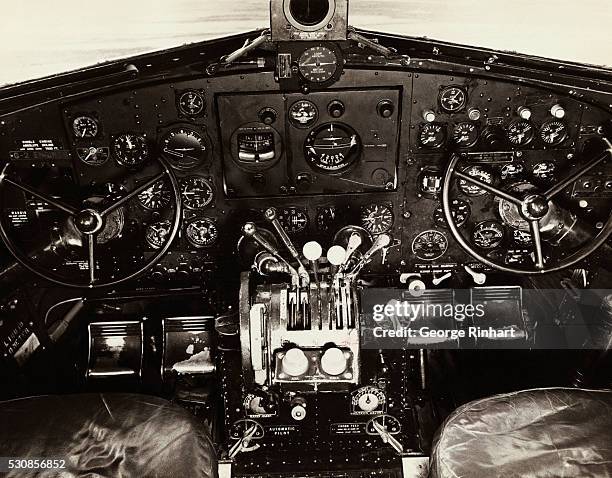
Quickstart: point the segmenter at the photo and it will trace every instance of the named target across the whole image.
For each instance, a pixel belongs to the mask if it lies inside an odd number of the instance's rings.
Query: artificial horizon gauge
[[[81,139],[91,138],[95,138],[98,134],[99,128],[97,120],[89,116],[79,116],[73,120],[72,125],[73,132],[76,138]]]
[[[540,129],[540,136],[543,142],[549,145],[557,145],[563,142],[567,138],[568,134],[567,127],[563,122],[554,120],[543,124]]]
[[[532,174],[537,178],[544,181],[549,181],[553,179],[554,174],[556,170],[556,164],[550,161],[543,161],[534,165],[532,169]]]
[[[525,170],[525,165],[521,162],[515,162],[513,163],[505,164],[500,171],[500,176],[502,180],[510,179],[515,178],[521,175]]]
[[[214,191],[210,182],[205,178],[198,176],[190,176],[180,181],[182,202],[185,208],[194,210],[197,209],[202,209],[210,205],[214,198]]]
[[[386,397],[385,392],[373,386],[365,386],[353,392],[351,399],[351,414],[356,415],[378,414],[384,411],[386,407]]]
[[[191,245],[197,248],[203,248],[213,246],[217,241],[219,236],[218,229],[212,220],[205,218],[197,219],[188,224],[185,231],[187,239]]]
[[[205,104],[203,93],[196,90],[187,90],[180,95],[178,101],[178,106],[179,112],[186,116],[194,117],[200,115],[204,112]]]
[[[533,139],[535,134],[535,130],[533,126],[529,121],[523,120],[518,120],[513,122],[508,126],[507,133],[507,137],[510,143],[516,146],[521,146],[529,144]]]
[[[114,138],[112,145],[113,153],[118,163],[127,167],[136,167],[141,165],[148,159],[149,149],[146,140],[144,136],[129,133],[125,133]]]
[[[308,81],[314,83],[324,83],[332,79],[336,73],[339,66],[339,61],[335,52],[330,48],[323,46],[315,46],[304,51],[299,58],[298,63],[299,70],[302,76]]]
[[[310,101],[306,100],[301,100],[294,103],[289,110],[289,119],[292,125],[298,128],[307,128],[312,126],[316,123],[319,114],[316,105]]]
[[[171,160],[171,165],[177,169],[184,170],[190,169],[199,165],[207,158],[209,147],[203,135],[190,128],[180,127],[172,130],[167,133],[162,140],[162,152]]]
[[[438,259],[444,255],[448,248],[448,238],[442,233],[435,230],[429,230],[420,233],[413,241],[412,246],[412,251],[417,258],[429,261]]]
[[[306,211],[300,208],[293,207],[278,209],[278,219],[281,224],[287,233],[292,234],[303,232],[307,228],[309,221]]]
[[[160,221],[147,226],[145,235],[146,241],[149,246],[154,249],[160,249],[165,243],[167,238],[171,231],[171,221]]]
[[[394,215],[392,210],[389,206],[382,204],[370,204],[362,209],[361,214],[361,219],[362,227],[368,231],[371,235],[379,235],[388,232],[392,227],[394,223]]]
[[[445,143],[446,139],[446,128],[442,124],[436,123],[427,123],[421,126],[419,136],[419,142],[422,147],[427,148],[439,148]]]
[[[467,103],[467,92],[463,88],[455,86],[448,86],[441,90],[439,97],[440,106],[446,113],[455,113],[464,109]]]
[[[476,124],[471,122],[463,122],[455,125],[453,132],[453,141],[456,145],[460,147],[467,148],[475,145],[479,138],[479,133],[478,128]]]
[[[77,154],[80,160],[84,163],[90,166],[99,166],[105,164],[108,159],[110,155],[109,148],[105,147],[98,147],[90,146],[92,147],[81,148],[77,148]]]
[[[316,170],[325,173],[338,173],[347,169],[355,163],[359,156],[361,149],[361,140],[355,131],[350,127],[341,123],[326,123],[316,128],[310,132],[305,141],[304,146],[305,157],[310,166]]]
[[[163,179],[155,183],[137,195],[139,203],[142,207],[148,210],[157,211],[169,205],[171,200],[171,192],[167,184]]]
[[[484,221],[476,225],[472,233],[472,242],[478,247],[482,249],[494,249],[502,244],[504,237],[504,230],[503,225],[496,221],[488,220],[489,221]]]
[[[493,173],[487,169],[476,165],[472,165],[463,170],[464,173],[477,179],[487,184],[493,184]],[[478,186],[468,182],[463,179],[459,179],[458,184],[460,190],[466,195],[474,197],[486,194],[486,191]]]
[[[450,210],[456,227],[462,227],[468,220],[471,214],[471,207],[467,201],[460,199],[453,199],[450,203]],[[442,227],[447,228],[448,226],[442,205],[441,205],[435,209],[433,218],[436,225]]]

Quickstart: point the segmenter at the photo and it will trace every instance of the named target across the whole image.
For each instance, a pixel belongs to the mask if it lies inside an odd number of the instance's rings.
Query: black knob
[[[275,122],[277,118],[277,114],[275,110],[271,108],[266,108],[261,111],[259,116],[261,122],[267,125],[271,125]]]
[[[304,185],[312,183],[312,178],[310,174],[306,173],[301,173],[296,176],[296,181],[298,185]]]
[[[491,149],[495,149],[502,148],[506,146],[506,139],[503,131],[500,127],[496,126],[490,126],[484,130],[482,136],[485,142]]]
[[[334,118],[340,118],[345,112],[345,108],[344,104],[340,101],[338,100],[334,100],[329,104],[328,109],[329,114]]]
[[[379,103],[377,107],[377,111],[380,116],[384,118],[389,118],[393,115],[395,108],[393,104],[390,100],[384,100]]]

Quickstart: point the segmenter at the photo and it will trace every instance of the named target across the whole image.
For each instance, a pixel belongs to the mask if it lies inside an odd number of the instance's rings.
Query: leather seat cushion
[[[441,427],[435,440],[431,461],[431,478],[461,478],[572,477],[612,477],[612,392],[571,389],[539,389],[499,395],[466,404],[455,411]]]
[[[181,407],[156,397],[130,394],[83,394],[79,395],[42,396],[0,402],[0,456],[9,457],[67,459],[66,468],[61,474],[56,471],[26,473],[22,471],[10,476],[97,477],[215,477],[217,468],[214,449],[207,428]]]

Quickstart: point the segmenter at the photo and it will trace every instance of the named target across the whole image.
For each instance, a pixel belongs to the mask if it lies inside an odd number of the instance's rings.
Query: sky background
[[[5,0],[6,6],[0,19],[0,84],[11,83],[90,65],[97,62],[269,26],[269,7],[266,0]],[[350,24],[363,28],[450,41],[504,50],[509,50],[586,63],[612,66],[612,48],[610,40],[610,26],[612,22],[612,4],[606,0],[350,0]]]

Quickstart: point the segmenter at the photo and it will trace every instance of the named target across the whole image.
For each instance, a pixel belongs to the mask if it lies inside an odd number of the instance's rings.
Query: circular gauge
[[[448,239],[443,233],[433,230],[429,230],[421,233],[415,238],[412,244],[412,251],[416,257],[422,260],[428,260],[428,261],[437,259],[443,256],[446,252],[448,248]]]
[[[204,138],[200,133],[188,128],[178,128],[172,130],[163,137],[162,144],[162,150],[169,158],[173,166],[178,169],[185,170],[190,169],[200,164],[206,159],[209,148]]]
[[[171,193],[169,188],[165,181],[161,180],[141,192],[138,196],[138,200],[142,207],[148,210],[152,210],[156,211],[162,209],[170,204],[171,198]]]
[[[95,147],[91,147],[83,148],[77,148],[77,154],[80,160],[86,164],[93,166],[99,166],[105,164],[109,157],[109,149],[105,147]]]
[[[500,172],[500,176],[502,180],[513,179],[521,175],[525,170],[524,164],[520,162],[515,162],[517,163],[512,163],[506,164],[501,168]]]
[[[183,205],[188,209],[202,209],[208,206],[214,200],[214,191],[209,181],[203,177],[195,176],[185,178],[181,182],[181,194]]]
[[[462,227],[468,220],[471,214],[471,209],[469,204],[467,201],[460,199],[453,199],[450,204],[451,214],[454,220],[456,227]],[[448,226],[442,205],[434,210],[434,223],[438,226],[447,228]]]
[[[478,247],[482,249],[493,249],[501,245],[504,238],[504,230],[502,225],[496,221],[485,221],[476,225],[472,234],[472,242]]]
[[[203,112],[205,107],[205,103],[203,93],[195,90],[189,90],[184,92],[179,96],[178,105],[179,110],[183,115],[192,117],[201,115]]]
[[[474,165],[466,168],[463,172],[468,175],[488,184],[493,184],[493,176],[492,172],[479,166]],[[469,196],[481,196],[487,193],[486,191],[477,186],[462,179],[458,180],[458,186],[463,193]]]
[[[149,246],[154,249],[161,249],[166,242],[167,237],[171,232],[172,226],[170,221],[161,221],[147,226],[146,233],[146,241]]]
[[[299,128],[307,128],[313,126],[316,122],[318,118],[318,110],[315,104],[310,101],[305,100],[301,100],[294,103],[289,110],[289,119],[292,125]]]
[[[355,391],[351,397],[352,413],[355,414],[366,414],[375,413],[384,408],[386,400],[385,392],[373,386],[365,386]]]
[[[372,204],[363,208],[361,214],[361,220],[363,228],[373,235],[379,235],[388,232],[392,227],[394,223],[394,215],[392,210],[389,206],[381,204]]]
[[[527,231],[525,231],[517,229],[513,229],[512,236],[514,242],[519,245],[530,245],[532,242],[532,238],[531,234]]]
[[[517,120],[509,125],[507,132],[507,137],[510,143],[516,146],[521,146],[526,145],[531,142],[534,136],[535,132],[533,125],[529,121],[523,120]]]
[[[115,137],[112,145],[114,154],[118,163],[127,167],[135,167],[141,165],[147,160],[149,152],[145,137],[140,135],[130,134],[128,133]]]
[[[190,244],[197,248],[209,247],[215,244],[219,236],[217,226],[209,219],[198,219],[188,224],[186,231],[186,237]]]
[[[543,124],[540,130],[540,136],[543,142],[549,145],[557,145],[563,142],[567,138],[568,134],[567,127],[563,122],[559,121],[550,121]]]
[[[456,125],[453,131],[453,140],[456,145],[460,147],[465,147],[465,148],[473,146],[476,144],[479,138],[479,133],[477,125],[471,122],[463,122]]]
[[[338,123],[328,123],[315,128],[306,138],[304,146],[305,156],[310,166],[319,171],[325,173],[338,173],[347,169],[355,163],[359,156],[361,149],[361,140],[357,134],[353,129],[346,125]]]
[[[298,61],[299,70],[305,80],[315,83],[324,83],[333,78],[337,71],[338,67],[338,59],[335,52],[330,48],[323,46],[315,46],[304,51]]]
[[[317,230],[322,232],[326,232],[336,227],[337,219],[335,206],[328,206],[322,207],[317,209],[316,224]]]
[[[465,90],[459,87],[454,86],[445,87],[440,93],[439,98],[440,107],[447,113],[455,113],[461,111],[467,105],[467,94]]]
[[[544,181],[548,181],[552,180],[556,167],[555,163],[548,161],[544,161],[538,163],[533,166],[532,172],[535,177],[539,179]]]
[[[436,196],[442,191],[443,181],[442,173],[438,167],[425,167],[419,175],[417,180],[420,191],[424,194],[431,196]]]
[[[97,136],[99,131],[98,122],[93,118],[89,116],[79,116],[73,120],[72,124],[73,132],[76,137],[80,139],[93,138]]]
[[[444,126],[440,124],[436,123],[428,123],[423,125],[422,126],[419,135],[419,141],[422,147],[429,148],[439,148],[445,143],[446,139],[446,130]]]
[[[280,209],[278,212],[278,219],[281,224],[287,233],[292,234],[303,232],[307,228],[309,220],[306,211],[302,209],[294,207]]]

